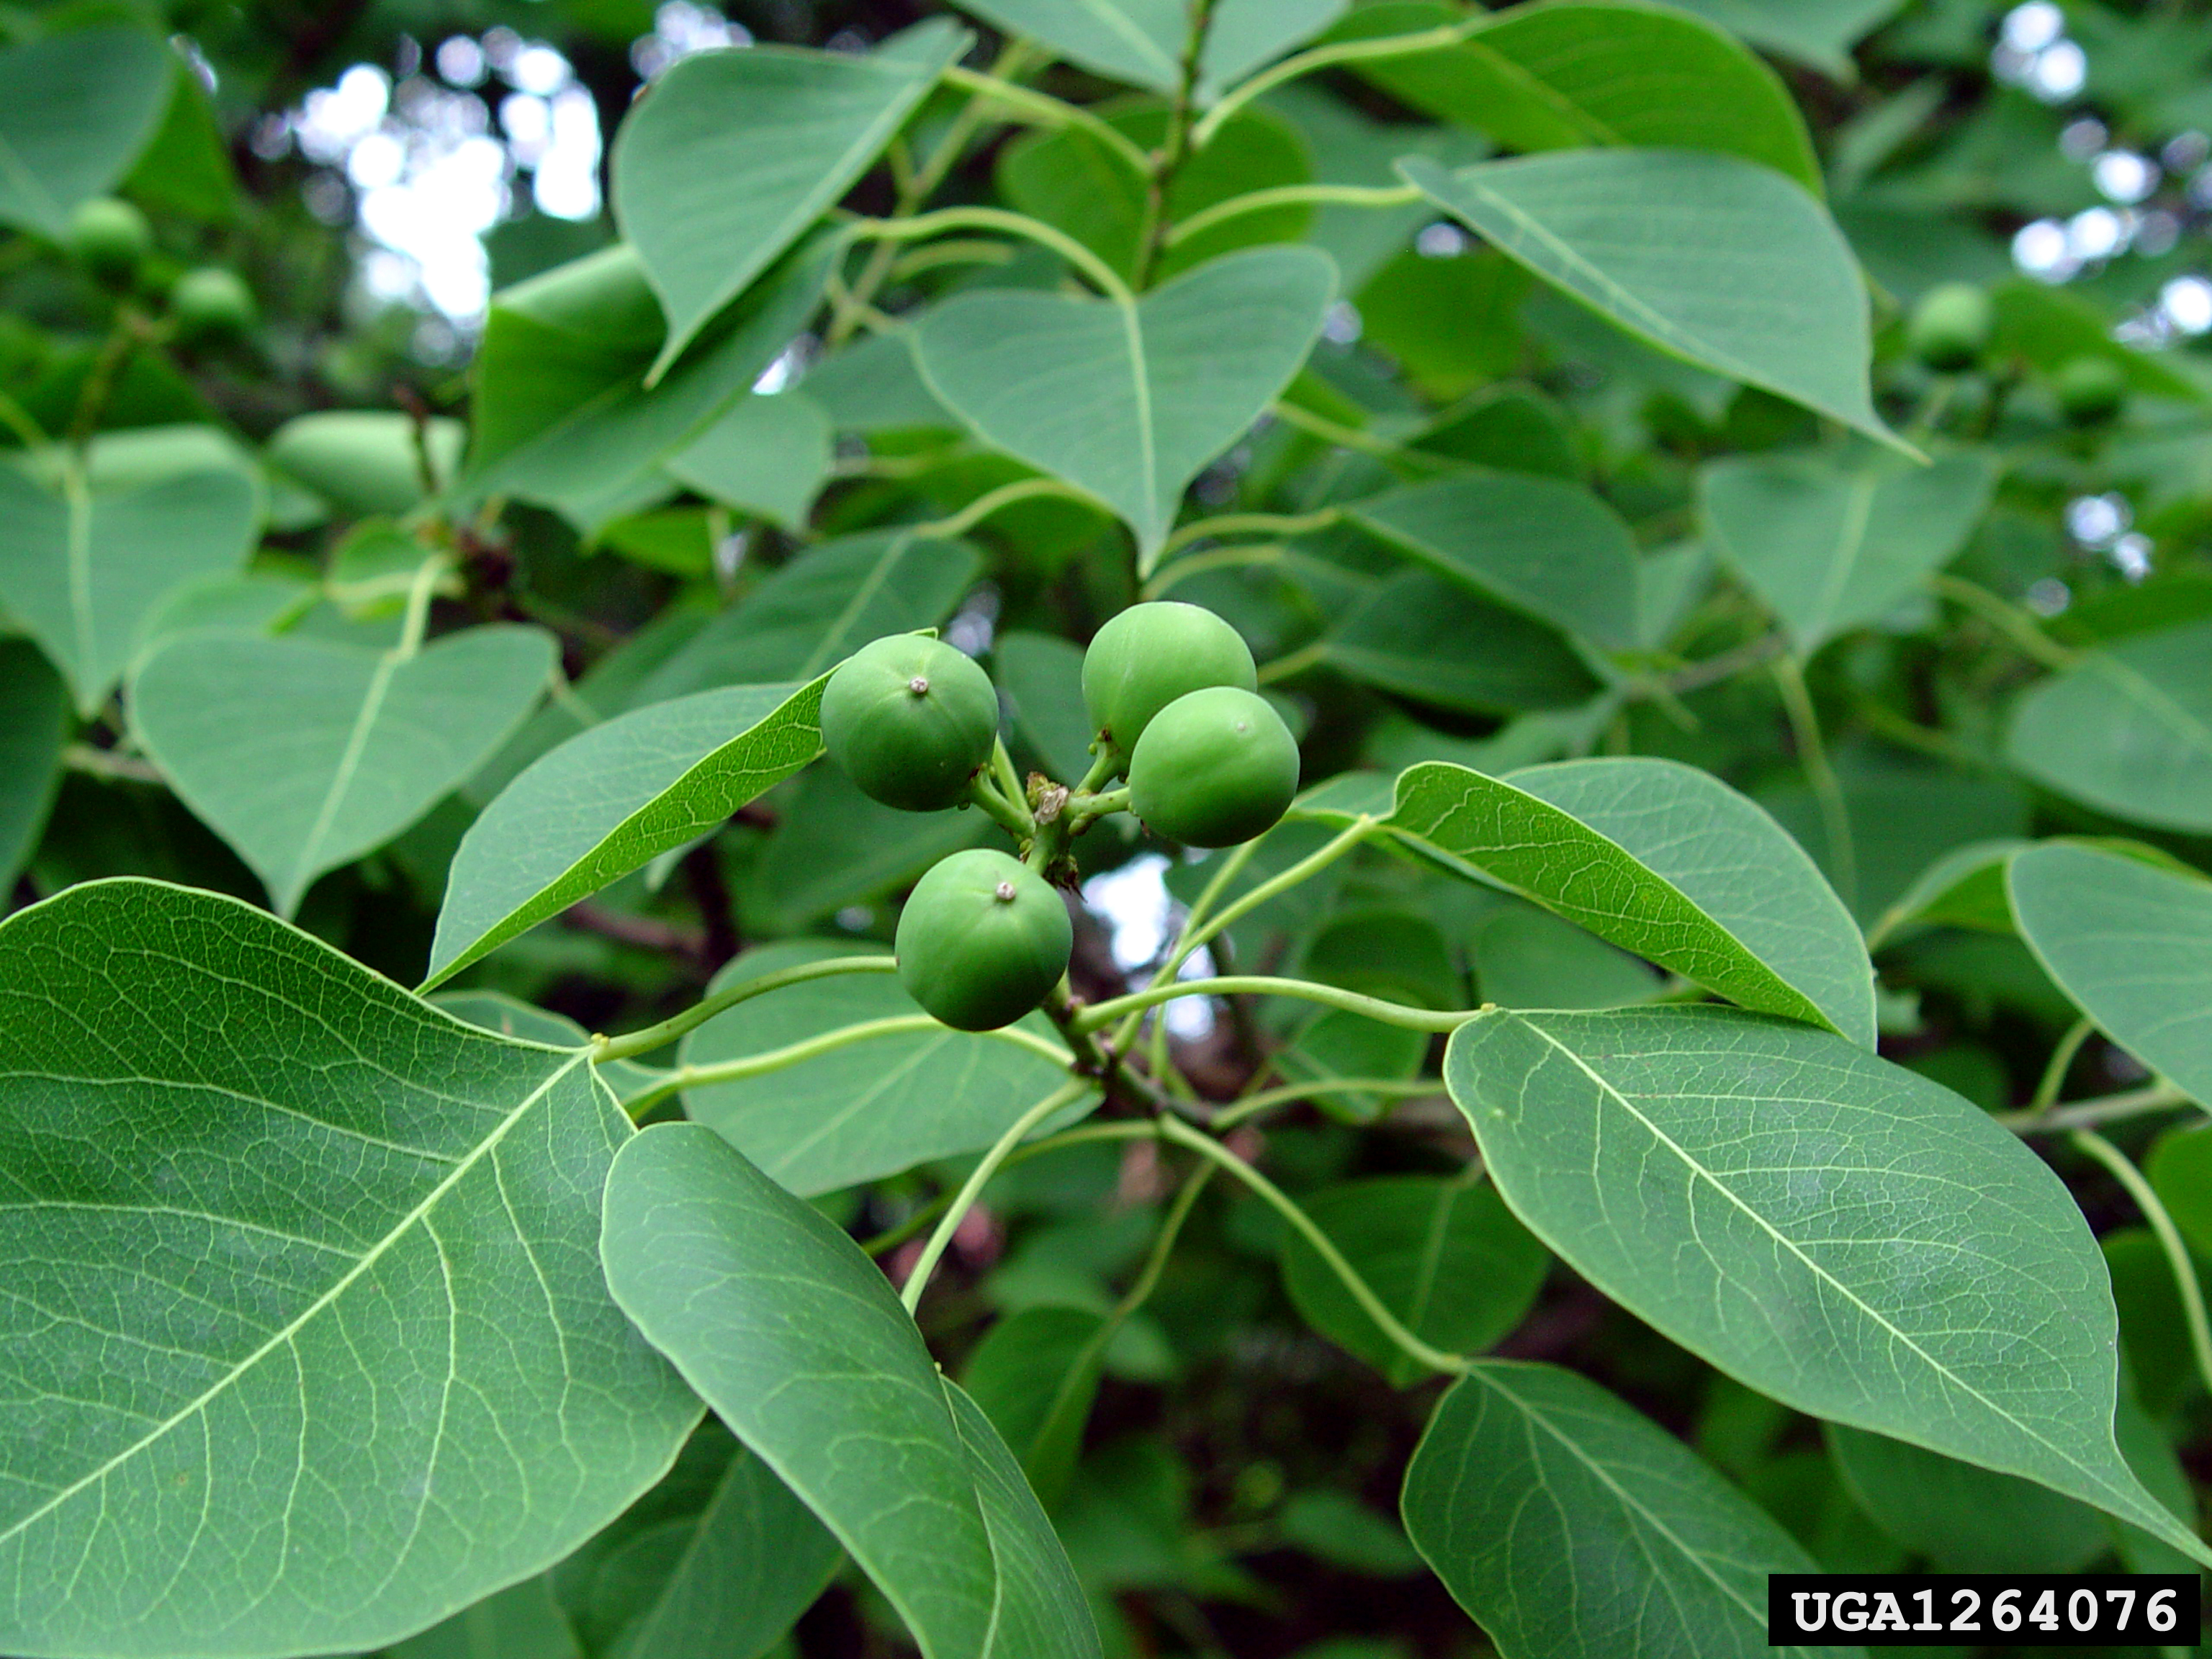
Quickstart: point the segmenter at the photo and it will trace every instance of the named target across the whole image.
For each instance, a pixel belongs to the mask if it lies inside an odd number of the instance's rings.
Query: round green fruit
[[[1912,351],[1927,367],[1942,373],[1958,373],[1975,365],[1987,348],[1994,328],[1992,307],[1987,294],[1975,284],[1948,282],[1929,289],[1913,308],[1907,324],[1907,339]]]
[[[2076,426],[2097,425],[2111,420],[2118,414],[2125,400],[2128,389],[2124,373],[2118,362],[2101,356],[2081,356],[2069,361],[2057,370],[2052,383],[2053,396],[2063,417]]]
[[[996,691],[983,670],[952,646],[924,636],[907,634],[878,639],[857,652],[834,672],[823,691],[820,726],[830,757],[864,793],[883,804],[915,812],[939,810],[959,804],[974,774],[991,760],[1000,718]]]
[[[1147,602],[1129,606],[1106,623],[1093,637],[1084,659],[1081,684],[1091,726],[1125,762],[1155,715],[1169,704],[1191,692],[1214,687],[1237,687],[1249,693],[1256,688],[1255,667],[1250,651],[1235,629],[1217,615],[1200,607],[1176,602]]]
[[[129,284],[153,246],[152,230],[143,213],[131,204],[113,198],[94,198],[82,203],[73,213],[64,240],[67,252],[81,267],[102,282],[118,285]]]
[[[902,913],[895,937],[898,975],[907,992],[934,1018],[957,1030],[980,1031],[1004,1027],[1038,1006],[1065,973],[1073,947],[1073,928],[1065,904],[1053,887],[1017,860],[1001,851],[975,849],[951,854],[932,867],[916,884]]]
[[[1190,845],[1212,848],[1237,844],[1261,834],[1279,821],[1298,787],[1300,764],[1297,741],[1271,705],[1252,691],[1226,685],[1191,692],[1167,706],[1149,724],[1138,743],[1128,769],[1132,809],[1156,834]]]
[[[240,339],[252,328],[258,316],[254,300],[246,285],[234,271],[220,267],[205,267],[187,271],[176,281],[169,294],[169,310],[179,338],[188,343],[214,343]]]

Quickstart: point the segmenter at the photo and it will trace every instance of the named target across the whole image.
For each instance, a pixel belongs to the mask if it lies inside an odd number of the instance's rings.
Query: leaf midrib
[[[1694,1178],[1701,1178],[1797,1261],[1811,1274],[1842,1297],[1876,1326],[1920,1358],[1934,1372],[2091,1481],[2097,1490],[2112,1494],[2123,1506],[2114,1512],[2138,1517],[2143,1511],[2124,1490],[2113,1486],[2107,1477],[2078,1461],[2070,1452],[2036,1431],[1949,1368],[1818,1262],[1638,1109],[1629,1097],[1583,1060],[1581,1056],[1534,1022],[1517,1015],[1508,1015],[1559,1052],[1680,1162]]]
[[[1836,609],[1865,551],[1878,480],[1869,472],[1853,478],[1847,485],[1845,507],[1829,563],[1829,570],[1817,602],[1807,644],[1823,639],[1830,632]]]
[[[349,1269],[258,1348],[232,1366],[198,1396],[118,1452],[0,1532],[0,1544],[5,1544],[201,1412],[279,1347],[288,1344],[371,1270],[398,1241],[430,1217],[438,1204],[495,1147],[526,1115],[589,1057],[580,1049],[521,1100],[499,1124]]]
[[[317,870],[316,860],[343,799],[349,792],[374,727],[398,669],[415,658],[415,652],[404,644],[380,653],[316,817],[294,860],[279,902],[287,913],[295,908]]]

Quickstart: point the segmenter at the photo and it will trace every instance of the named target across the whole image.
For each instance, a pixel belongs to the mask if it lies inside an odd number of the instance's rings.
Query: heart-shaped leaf
[[[1334,268],[1325,254],[1307,247],[1270,246],[1226,255],[1130,302],[1008,290],[960,296],[933,308],[916,328],[917,362],[933,393],[989,444],[1091,494],[1132,526],[1147,571],[1174,521],[1185,486],[1250,427],[1303,366],[1335,293]]]
[[[2021,852],[2009,861],[2005,881],[2020,931],[2052,978],[2112,1039],[2200,1101],[2212,1101],[2212,883],[2092,847],[2052,842]]]
[[[1984,454],[1952,455],[1924,467],[1869,450],[1848,462],[1813,455],[1742,457],[1712,464],[1700,476],[1702,511],[1713,542],[1783,622],[1799,651],[1808,653],[1833,635],[1879,621],[1960,550],[1985,511],[1996,481],[1996,467]]]
[[[737,296],[852,186],[948,66],[963,56],[973,37],[946,20],[934,18],[865,55],[752,46],[685,57],[649,88],[617,135],[610,168],[615,214],[626,238],[634,244],[667,319],[667,337],[645,378],[648,386],[665,375],[710,318]]]
[[[1455,475],[1363,501],[1350,510],[1352,520],[1434,568],[1506,603],[1609,647],[1625,648],[1636,643],[1639,629],[1637,550],[1627,525],[1591,491],[1573,483],[1530,475],[1503,473]]]
[[[0,1310],[0,1647],[14,1653],[153,1659],[369,1650],[433,1624],[578,1547],[661,1476],[698,1417],[698,1404],[609,1300],[597,1253],[601,1183],[630,1126],[576,1051],[514,1042],[464,1025],[306,934],[236,899],[136,879],[85,884],[0,921],[0,1246],[10,1269]]]
[[[1475,714],[1571,708],[1586,702],[1601,687],[1571,644],[1550,628],[1476,595],[1468,582],[1426,568],[1406,569],[1374,586],[1320,643],[1324,660],[1358,681],[1440,708]]]
[[[1500,250],[1613,322],[1673,356],[1802,404],[1911,454],[1872,408],[1868,381],[1869,337],[1865,285],[1849,247],[1822,206],[1781,174],[1733,155],[1685,150],[1589,149],[1559,152],[1450,170],[1422,157],[1401,161],[1401,176]]]
[[[1592,1284],[1680,1345],[1783,1404],[2051,1486],[2212,1561],[2207,1549],[2142,1488],[2114,1443],[2118,1326],[2102,1255],[2063,1183],[2020,1139],[1963,1097],[1826,1032],[1709,1006],[1582,1013],[1482,1013],[1457,1030],[1446,1052],[1445,1082],[1480,1140],[1486,1166],[1520,1218]]]
[[[132,729],[180,797],[262,877],[280,914],[291,915],[315,878],[397,836],[475,771],[519,728],[545,686],[556,662],[553,638],[538,629],[499,625],[452,634],[417,650],[401,645],[382,652],[313,638],[196,634],[172,638],[139,665],[130,684]]]
[[[712,500],[763,516],[789,528],[801,528],[830,466],[834,434],[827,416],[805,394],[793,392],[770,396],[744,395],[664,465],[670,474]]]
[[[30,633],[69,683],[79,712],[88,718],[98,710],[139,644],[146,624],[164,602],[195,580],[237,570],[252,548],[259,515],[256,489],[243,471],[229,467],[198,469],[137,481],[118,478],[111,487],[73,465],[64,465],[52,489],[15,465],[0,465],[0,604]]]
[[[702,1126],[683,1124],[651,1127],[625,1147],[608,1180],[602,1255],[613,1297],[738,1435],[825,1524],[898,1611],[927,1659],[1096,1659],[1099,1643],[1072,1568],[1006,1445],[973,1401],[944,1378],[883,1273],[848,1237]]]
[[[2212,831],[2212,621],[2197,623],[2130,637],[2085,655],[2075,667],[2035,687],[2015,707],[2006,740],[2007,757],[2017,769],[2053,788],[2124,818],[2166,829]]]
[[[153,135],[169,100],[173,60],[159,37],[145,30],[112,27],[70,30],[0,52],[0,222],[53,240],[62,237],[77,205],[114,189]]]
[[[1524,769],[1496,779],[1449,763],[1422,763],[1401,774],[1385,824],[1400,838],[1449,868],[1507,886],[1606,939],[1748,1007],[1824,1025],[1870,1048],[1875,1036],[1873,973],[1858,927],[1800,846],[1757,805],[1709,774],[1659,758],[1581,760]],[[1315,817],[1341,817],[1363,808],[1350,799],[1316,795],[1303,809]]]
[[[477,817],[453,860],[424,987],[434,987],[544,920],[723,823],[731,813],[821,753],[818,714],[822,680],[804,684],[735,687],[649,706],[582,732],[532,763]]]
[[[1594,1382],[1556,1366],[1481,1361],[1441,1398],[1407,1469],[1401,1502],[1407,1537],[1506,1659],[1763,1659],[1777,1651],[1810,1659],[1806,1649],[1771,1649],[1766,1641],[1766,1575],[1816,1571],[1814,1563],[1777,1523],[1680,1443]]]

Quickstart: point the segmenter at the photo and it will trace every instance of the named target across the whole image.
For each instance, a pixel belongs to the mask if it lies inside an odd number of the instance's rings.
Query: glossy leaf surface
[[[2126,638],[2085,655],[2075,667],[2035,687],[2016,705],[2006,740],[2006,755],[2014,768],[2041,783],[2122,817],[2170,830],[2212,831],[2212,622],[2197,623]]]
[[[268,1655],[374,1647],[422,1628],[565,1555],[659,1477],[696,1418],[696,1402],[608,1299],[597,1258],[601,1182],[630,1127],[576,1054],[494,1037],[437,1012],[317,941],[240,901],[146,881],[84,884],[0,923],[0,1235],[15,1270],[1,1310],[0,1645],[23,1655]]]
[[[2142,1489],[2113,1443],[2117,1326],[2102,1258],[2064,1185],[2018,1139],[1961,1097],[1826,1033],[1725,1009],[1692,1007],[1588,1013],[1480,1014],[1455,1033],[1445,1061],[1445,1082],[1474,1130],[1493,1179],[1524,1222],[1591,1282],[1677,1342],[1784,1404],[2051,1486],[2197,1552],[2204,1548]]]

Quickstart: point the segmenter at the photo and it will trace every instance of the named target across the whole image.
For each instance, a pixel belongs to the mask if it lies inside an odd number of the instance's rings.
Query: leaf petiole
[[[1261,975],[1225,975],[1164,983],[1100,1002],[1079,1012],[1070,1023],[1072,1030],[1091,1032],[1115,1019],[1186,996],[1249,994],[1282,996],[1311,1001],[1404,1029],[1448,1033],[1483,1011],[1480,1009],[1439,1011],[1417,1008],[1304,980]]]
[[[647,1028],[617,1037],[596,1036],[587,1051],[591,1061],[600,1063],[649,1053],[679,1037],[719,1013],[753,998],[788,986],[848,973],[896,971],[896,959],[887,953],[831,958],[798,965],[726,987],[674,1017]]]

